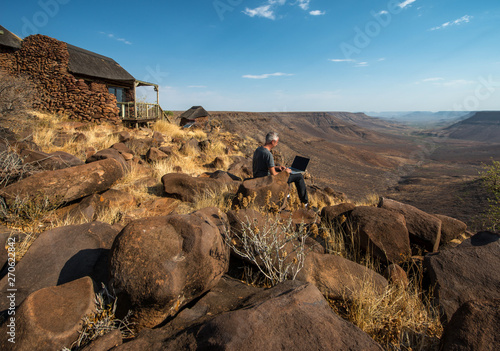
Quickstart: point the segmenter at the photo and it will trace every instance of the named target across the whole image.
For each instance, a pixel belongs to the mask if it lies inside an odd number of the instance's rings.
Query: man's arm
[[[291,171],[290,169],[283,166],[276,166],[274,167],[270,167],[269,170],[270,174],[274,176],[275,175],[276,175],[284,170],[288,173],[291,173]]]

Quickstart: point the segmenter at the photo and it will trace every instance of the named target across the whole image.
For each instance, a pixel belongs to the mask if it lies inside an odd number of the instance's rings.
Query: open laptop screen
[[[310,160],[309,158],[302,157],[300,156],[296,156],[290,168],[294,171],[304,172],[306,169]]]

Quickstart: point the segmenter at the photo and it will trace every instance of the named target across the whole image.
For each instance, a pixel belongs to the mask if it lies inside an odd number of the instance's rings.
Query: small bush
[[[103,283],[101,291],[96,294],[95,302],[96,306],[96,312],[83,318],[83,323],[82,328],[79,332],[79,338],[72,345],[70,350],[74,351],[81,349],[97,338],[117,329],[122,333],[122,338],[126,339],[134,337],[134,334],[131,328],[130,328],[132,324],[128,321],[128,315],[123,319],[116,318],[115,313],[117,305],[117,298],[111,294]],[[63,350],[68,351],[69,349],[66,348]]]
[[[249,219],[241,223],[241,232],[237,232],[226,229],[224,233],[224,238],[226,243],[234,253],[243,258],[252,262],[267,279],[272,287],[288,279],[293,280],[304,265],[307,249],[305,243],[308,234],[305,225],[301,225],[299,229],[296,229],[291,220],[283,221],[273,215],[269,215],[263,227],[259,228]]]
[[[13,118],[24,113],[32,107],[34,102],[36,101],[37,93],[31,82],[26,78],[19,76],[12,76],[2,72],[0,72],[0,120],[5,120]]]

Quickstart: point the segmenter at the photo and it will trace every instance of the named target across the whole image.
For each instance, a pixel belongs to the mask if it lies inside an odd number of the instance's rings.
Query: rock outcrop
[[[23,179],[0,190],[0,196],[3,197],[7,207],[12,208],[18,202],[31,202],[35,206],[40,206],[40,208],[46,208],[47,201],[54,207],[69,202],[100,192],[108,190],[115,182],[123,176],[123,170],[119,162],[113,159],[108,159],[83,165],[52,171],[47,171],[35,174],[27,178]]]
[[[438,302],[443,314],[443,319],[445,323],[450,321],[451,317],[460,306],[470,300],[491,299],[500,299],[500,270],[496,268],[500,266],[500,234],[488,232],[480,232],[465,241],[457,247],[431,254],[425,256],[424,265],[431,280],[431,284],[435,286],[435,292]]]
[[[110,266],[114,286],[132,311],[138,328],[153,327],[161,323],[165,318],[174,314],[184,305],[212,288],[228,269],[228,251],[216,226],[196,215],[168,215],[137,220],[130,223],[118,235],[112,247]]]
[[[409,257],[411,253],[408,232],[404,215],[381,208],[365,206],[359,206],[353,210],[350,217],[352,222],[352,229],[355,235],[355,242],[364,250],[369,251],[373,257],[383,262],[398,263],[403,261]]]
[[[118,347],[117,351],[144,349],[153,350],[202,350],[219,349],[240,351],[267,350],[382,350],[382,348],[366,334],[352,324],[343,320],[335,314],[315,285],[294,281],[287,281],[271,289],[263,291],[250,297],[244,308],[220,314],[202,324],[188,328],[171,337],[162,339],[153,331],[134,341]]]
[[[107,265],[109,250],[118,231],[109,224],[98,222],[61,227],[40,234],[23,257],[16,265],[15,269],[16,275],[16,304],[18,305],[30,294],[40,289],[60,285],[89,275],[97,284],[108,283],[108,272]],[[7,294],[9,286],[8,275],[0,281],[0,290],[1,294]],[[0,299],[0,311],[6,310],[10,304],[6,299]]]
[[[93,283],[89,277],[84,277],[77,280],[58,286],[47,287],[36,291],[29,295],[18,308],[13,319],[8,318],[7,322],[0,328],[0,349],[5,350],[25,351],[30,350],[59,350],[65,347],[70,348],[72,343],[78,338],[82,323],[82,318],[96,311]],[[8,327],[13,322],[14,327]]]

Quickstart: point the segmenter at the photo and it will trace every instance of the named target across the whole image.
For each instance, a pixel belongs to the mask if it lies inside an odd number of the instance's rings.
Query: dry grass
[[[367,333],[387,350],[419,350],[423,351],[438,350],[440,337],[443,330],[437,309],[433,307],[428,298],[429,293],[423,293],[420,284],[420,276],[411,281],[407,289],[397,285],[389,285],[382,294],[375,293],[375,289],[367,283],[352,298],[339,301],[329,301],[337,313],[354,324]]]
[[[156,122],[155,123],[152,127],[152,130],[159,132],[163,134],[172,138],[183,138],[185,133],[182,129],[182,128],[175,124],[169,122],[165,120],[161,120]]]
[[[430,302],[431,291],[424,292],[422,288],[423,271],[421,267],[409,261],[410,268],[406,270],[412,274],[408,288],[396,285],[389,285],[382,295],[367,281],[361,289],[355,293],[353,298],[330,302],[335,311],[345,319],[349,320],[371,336],[387,350],[437,350],[442,329],[438,311]],[[319,233],[326,245],[328,252],[345,258],[358,263],[370,269],[380,273],[384,266],[379,262],[374,260],[369,252],[363,252],[358,245],[352,234],[355,230],[350,222],[344,218],[335,223],[321,226]]]
[[[130,323],[128,319],[129,315],[122,319],[118,319],[115,315],[117,304],[117,298],[109,292],[103,284],[101,291],[97,293],[95,298],[96,312],[84,317],[78,339],[72,344],[71,349],[65,348],[62,350],[67,351],[73,350],[74,351],[82,349],[96,339],[114,330],[120,330],[123,339],[127,339],[133,337],[134,333],[132,329],[132,323]]]
[[[380,198],[378,194],[373,193],[365,196],[365,198],[359,201],[355,202],[355,205],[358,206],[377,206],[379,202]]]

